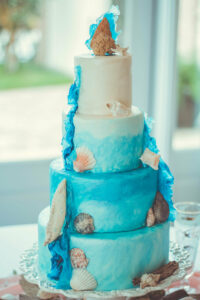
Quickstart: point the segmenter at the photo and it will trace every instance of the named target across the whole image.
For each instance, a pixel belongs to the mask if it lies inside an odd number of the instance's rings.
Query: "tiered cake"
[[[95,55],[83,55],[75,57],[75,67],[76,79],[69,92],[67,112],[63,114],[63,159],[57,159],[50,164],[50,208],[46,208],[40,213],[38,222],[39,242],[39,255],[38,263],[41,276],[49,279],[56,288],[80,290],[93,290],[106,291],[133,288],[132,279],[152,271],[168,262],[169,244],[169,223],[168,218],[171,206],[171,187],[172,177],[170,171],[160,157],[154,139],[150,137],[148,123],[144,118],[144,114],[136,107],[131,107],[132,100],[131,81],[131,57],[126,50],[116,45],[114,37],[116,32],[110,29],[115,17],[112,13],[107,13],[99,19],[91,35],[89,43],[93,48]]]

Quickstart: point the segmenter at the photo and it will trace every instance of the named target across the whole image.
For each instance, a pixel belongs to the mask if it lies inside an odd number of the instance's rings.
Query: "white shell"
[[[128,52],[128,46],[127,48],[123,48],[121,47],[117,44],[115,49],[111,49],[113,53],[121,56],[127,56],[128,55],[127,50]]]
[[[141,278],[140,286],[142,289],[146,287],[153,287],[157,285],[160,279],[160,274],[143,274]]]
[[[93,154],[87,147],[83,146],[78,148],[77,147],[76,152],[77,156],[75,161],[73,163],[73,167],[76,172],[84,172],[84,171],[93,169],[96,163],[96,161],[93,155]]]
[[[143,163],[148,165],[155,170],[158,170],[158,167],[160,159],[160,155],[157,154],[153,152],[147,148],[146,148],[144,152],[140,158],[140,159]]]
[[[150,208],[147,215],[146,223],[147,227],[152,227],[155,223],[156,219],[152,208]]]
[[[56,239],[60,234],[63,226],[66,214],[66,179],[65,179],[61,181],[61,182],[58,186],[53,198],[52,203],[50,214],[50,217],[47,226],[46,231],[46,235],[44,245],[46,245],[50,243]]]
[[[96,289],[97,285],[97,283],[94,277],[85,269],[73,269],[72,277],[70,283],[70,285],[73,290],[82,291],[88,290],[92,290]]]
[[[114,117],[127,116],[131,114],[131,108],[130,108],[123,104],[117,101],[111,101],[113,102],[108,102],[106,105],[107,108]]]

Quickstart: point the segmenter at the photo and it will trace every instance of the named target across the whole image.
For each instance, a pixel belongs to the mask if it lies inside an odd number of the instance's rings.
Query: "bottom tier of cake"
[[[88,261],[87,270],[95,279],[97,283],[96,290],[103,291],[117,290],[133,288],[132,279],[146,273],[151,272],[162,265],[168,262],[169,248],[169,222],[165,222],[165,223],[154,226],[150,228],[146,227],[141,229],[127,232],[111,233],[95,233],[88,235],[83,235],[76,233],[69,234],[69,250],[76,248],[83,250]],[[51,269],[51,254],[47,246],[43,246],[44,243],[46,227],[49,217],[49,208],[46,208],[40,213],[38,223],[38,241],[39,245],[38,256],[38,266],[41,277],[43,278],[47,277]],[[62,280],[57,279],[56,286],[58,288],[67,289],[69,286],[69,282],[63,280],[63,278],[67,278],[69,271],[62,267],[62,274]],[[73,269],[72,273],[78,269]],[[69,256],[68,252],[65,256]]]

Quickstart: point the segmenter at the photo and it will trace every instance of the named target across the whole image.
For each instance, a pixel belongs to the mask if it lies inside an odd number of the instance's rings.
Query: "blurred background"
[[[48,171],[50,161],[61,154],[61,113],[66,102],[69,85],[73,79],[73,56],[88,51],[84,43],[88,36],[89,25],[100,15],[110,8],[111,4],[119,4],[121,14],[118,23],[118,29],[122,30],[120,37],[120,44],[128,47],[133,56],[133,104],[138,106],[154,118],[154,134],[157,139],[159,147],[164,158],[169,164],[175,176],[174,201],[191,201],[200,202],[200,0],[121,0],[116,1],[106,0],[0,0],[0,225],[7,225],[31,223],[37,222],[38,212],[49,203],[49,184]]]

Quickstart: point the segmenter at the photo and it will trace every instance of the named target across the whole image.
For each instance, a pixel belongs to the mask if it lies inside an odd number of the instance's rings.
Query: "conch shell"
[[[46,245],[50,243],[56,239],[60,234],[65,220],[66,212],[66,179],[63,179],[59,185],[58,186],[53,198],[52,203],[50,214],[50,217],[47,226],[46,231],[46,235],[44,245]]]
[[[96,289],[97,285],[97,283],[94,277],[93,277],[91,273],[90,273],[85,269],[73,269],[72,277],[70,283],[71,288],[78,291],[92,290]]]
[[[93,169],[95,167],[96,161],[92,153],[89,149],[84,146],[77,148],[76,151],[77,156],[75,161],[73,163],[73,167],[76,172],[84,172],[84,171]]]
[[[113,101],[106,104],[106,106],[107,108],[114,117],[120,117],[127,116],[131,114],[131,108],[130,108],[123,104],[117,101]]]
[[[157,154],[151,151],[150,149],[146,148],[144,152],[140,158],[140,159],[143,163],[148,165],[155,170],[158,170],[158,167],[160,159],[160,155]]]

